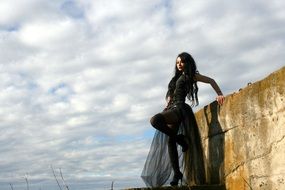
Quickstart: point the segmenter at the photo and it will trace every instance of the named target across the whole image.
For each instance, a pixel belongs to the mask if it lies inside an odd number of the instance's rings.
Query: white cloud
[[[65,20],[61,21],[49,21],[48,23],[40,21],[37,21],[33,23],[29,23],[25,26],[26,25],[22,26],[22,27],[19,34],[20,40],[29,45],[37,47],[47,46],[53,48],[57,48],[55,47],[59,45],[61,46],[67,42],[71,39],[69,35],[73,34],[76,30],[76,26],[69,20]]]
[[[21,1],[17,0],[2,0],[0,3],[0,11],[3,16],[1,16],[0,21],[0,27],[8,28],[18,27],[24,22],[29,22],[30,20],[37,19],[45,18],[54,19],[59,17],[60,16],[59,11],[59,6],[61,2],[60,1],[56,2],[47,1],[43,0],[25,0]]]

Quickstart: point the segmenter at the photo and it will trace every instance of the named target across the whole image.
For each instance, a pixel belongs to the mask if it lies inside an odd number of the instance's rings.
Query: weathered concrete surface
[[[264,79],[248,86],[238,92],[227,96],[224,105],[220,107],[214,102],[199,111],[195,114],[199,126],[203,144],[207,177],[207,182],[210,184],[224,183],[229,190],[247,190],[254,189],[268,190],[272,189],[277,190],[281,190],[285,189],[285,66],[283,68],[273,73]]]

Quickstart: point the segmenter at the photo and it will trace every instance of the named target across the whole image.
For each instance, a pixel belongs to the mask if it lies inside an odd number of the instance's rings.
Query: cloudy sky
[[[16,190],[26,188],[25,176],[29,180],[30,190],[54,190],[58,188],[51,169],[52,164],[58,177],[60,167],[70,190],[109,189],[113,180],[115,189],[144,186],[140,176],[154,132],[148,121],[151,116],[163,109],[167,85],[173,74],[176,56],[181,52],[186,51],[192,54],[197,63],[200,73],[214,78],[220,86],[225,95],[232,93],[252,82],[259,80],[285,65],[285,2],[280,0],[235,0],[231,1],[189,0],[73,0],[0,0],[0,165],[0,190],[10,190],[10,182]],[[208,85],[198,83],[200,106],[192,109],[197,111],[215,99],[216,95],[213,89]]]

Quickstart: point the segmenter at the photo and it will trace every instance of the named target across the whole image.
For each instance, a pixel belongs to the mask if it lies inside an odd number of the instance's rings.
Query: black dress
[[[190,106],[184,102],[187,94],[187,78],[183,73],[178,79],[172,78],[168,86],[168,91],[166,96],[170,96],[172,100],[169,105],[164,111],[174,111],[178,113],[182,120],[178,130],[178,134],[182,134],[186,136],[189,147],[188,152],[183,153],[180,146],[178,146],[178,153],[180,170],[184,173],[184,181],[190,185],[199,184],[205,183],[205,171],[203,157],[203,153],[199,131],[196,121],[195,116]],[[168,141],[169,137],[160,131],[156,130],[152,142],[141,176],[147,187],[158,187],[170,182],[174,174],[173,172],[168,153]]]

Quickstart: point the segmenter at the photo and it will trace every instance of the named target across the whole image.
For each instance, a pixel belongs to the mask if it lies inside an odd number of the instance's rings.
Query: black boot
[[[170,183],[171,186],[177,186],[179,182],[180,179],[182,184],[182,181],[183,175],[180,171],[179,166],[178,154],[176,144],[176,140],[172,138],[169,138],[168,147],[169,156],[170,160],[174,173],[173,179]]]
[[[180,134],[176,136],[176,141],[182,148],[182,152],[186,152],[188,149],[188,145],[186,141],[186,137],[184,135]]]
[[[182,150],[183,152],[187,151],[188,147],[188,145],[185,139],[185,136],[181,134],[182,135],[176,135],[176,132],[170,128],[168,127],[166,123],[163,115],[161,114],[156,114],[156,115],[152,117],[150,121],[153,127],[169,136],[169,137],[174,139],[181,147],[182,145]]]

